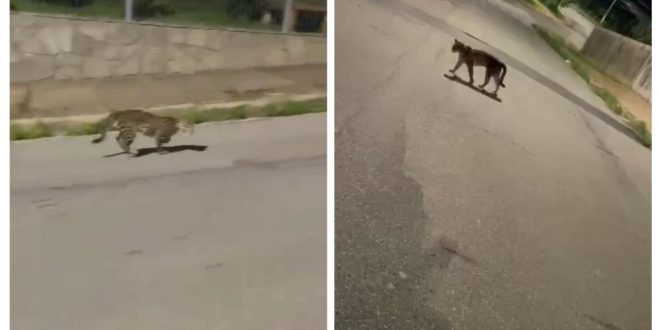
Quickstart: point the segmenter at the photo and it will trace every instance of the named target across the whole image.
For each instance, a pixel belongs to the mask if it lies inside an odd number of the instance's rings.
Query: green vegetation
[[[644,1],[617,1],[611,11],[606,18],[602,25],[606,28],[624,35],[641,42],[651,45],[651,29],[652,31],[650,11],[647,18],[643,7],[639,3]],[[561,0],[561,5],[564,6],[570,3],[577,5],[581,12],[592,19],[595,22],[600,22],[613,0]],[[650,9],[650,0],[648,4]]]
[[[268,107],[266,107],[266,115],[270,117],[279,116],[289,116],[303,114],[307,113],[326,112],[326,105],[325,100],[319,101],[315,101],[303,103],[301,102],[288,102],[280,104],[276,104]]]
[[[65,130],[65,135],[70,136],[92,135],[95,134],[99,133],[98,126],[94,123],[84,123],[82,124],[76,125],[68,127]]]
[[[232,108],[213,109],[207,110],[201,110],[191,109],[183,111],[177,111],[170,114],[175,117],[184,119],[190,123],[195,124],[218,121],[235,120],[245,119],[249,117],[256,117],[258,108],[249,109],[245,105]]]
[[[34,139],[53,136],[53,133],[50,127],[46,124],[42,122],[37,122],[37,123],[26,125],[10,124],[10,136],[11,140],[17,140]]]
[[[617,98],[606,89],[596,85],[589,83],[588,85],[591,90],[603,100],[608,108],[618,115],[623,115],[624,111],[622,107]]]
[[[651,148],[652,144],[652,138],[651,133],[648,128],[645,122],[637,119],[631,115],[631,118],[628,122],[633,131],[637,134],[641,141],[644,146]]]
[[[535,0],[525,0],[525,2],[526,2],[538,11],[541,11],[541,4]]]
[[[239,120],[248,118],[259,117],[290,116],[311,113],[326,112],[326,98],[318,99],[303,101],[290,101],[272,104],[264,106],[248,106],[244,105],[231,108],[220,108],[204,110],[192,109],[178,110],[174,110],[161,114],[180,118],[194,124],[231,120]],[[96,123],[69,123],[64,122],[48,124],[42,122],[38,122],[34,124],[12,124],[10,129],[11,133],[11,140],[17,140],[32,139],[53,136],[59,134],[70,136],[90,135],[97,134],[98,131]]]
[[[544,6],[548,8],[554,15],[563,20],[563,16],[559,10],[560,5],[562,5],[563,0],[538,0],[542,2]]]
[[[584,79],[590,89],[603,100],[607,107],[616,114],[625,118],[630,127],[640,139],[641,143],[647,147],[651,148],[651,135],[645,122],[637,119],[631,113],[626,111],[621,105],[616,96],[611,93],[606,89],[597,85],[593,84],[590,78],[590,72],[596,70],[606,75],[601,71],[590,61],[585,58],[576,48],[569,44],[559,36],[538,26],[534,25],[534,27],[541,37],[563,58],[569,61],[572,68],[580,77]]]
[[[221,27],[231,27],[264,30],[278,30],[281,14],[274,13],[274,22],[270,24],[264,24],[260,22],[263,14],[271,10],[280,9],[282,1],[272,0],[134,0],[134,14],[136,21],[145,20],[182,25]],[[85,0],[80,5],[72,6],[70,0],[51,1],[35,0],[10,0],[10,10],[91,18],[113,19],[120,20],[124,18],[124,0]],[[295,3],[321,5],[326,5],[326,0],[296,0]]]
[[[227,9],[227,0],[135,0],[134,14],[137,20],[151,20],[166,23],[186,25],[219,26],[228,26],[242,28],[274,30],[279,27],[275,25],[267,25],[260,23],[258,19],[252,20],[244,16],[231,17]],[[122,20],[124,16],[124,0],[95,0],[87,5],[76,7],[70,5],[36,0],[11,0],[11,7],[19,11],[76,16],[81,17],[112,19]]]

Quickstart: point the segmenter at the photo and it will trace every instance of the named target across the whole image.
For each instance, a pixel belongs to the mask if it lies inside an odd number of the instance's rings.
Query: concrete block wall
[[[66,79],[99,78],[144,74],[188,73],[211,70],[326,63],[326,36],[303,35],[221,29],[210,29],[163,25],[90,20],[17,13],[10,17],[11,35],[10,58],[11,82],[22,82],[46,79]]]
[[[614,32],[600,27],[595,27],[581,50],[583,54],[594,61],[609,74],[631,86],[641,95],[650,100],[651,73],[651,46],[645,44]]]
[[[651,103],[651,98],[652,94],[651,89],[651,56],[649,56],[647,60],[640,71],[640,72],[636,79],[633,83],[632,88],[645,99]]]
[[[585,38],[589,37],[595,27],[598,26],[598,23],[593,21],[592,19],[581,12],[579,8],[574,5],[570,5],[565,7],[559,7],[559,10],[562,14],[568,26],[572,29],[577,32]]]

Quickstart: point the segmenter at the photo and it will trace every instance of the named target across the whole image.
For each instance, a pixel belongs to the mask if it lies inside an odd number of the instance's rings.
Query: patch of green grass
[[[261,107],[240,106],[232,108],[226,108],[203,110],[196,110],[194,109],[172,114],[175,117],[182,118],[193,124],[197,124],[207,122],[244,119],[252,117],[260,117],[265,116],[269,117],[298,115],[302,114],[322,112],[326,112],[326,98],[321,99],[304,101],[294,101],[271,104]]]
[[[270,117],[281,116],[289,116],[309,113],[326,112],[326,104],[325,99],[321,100],[317,100],[300,102],[289,102],[278,104],[273,105],[266,108],[266,115]]]
[[[651,133],[648,129],[647,125],[644,121],[633,118],[628,121],[630,127],[636,134],[639,138],[642,144],[650,149],[652,146],[652,138]]]
[[[184,110],[177,110],[171,113],[164,113],[161,115],[170,115],[174,117],[183,119],[193,124],[231,120],[239,120],[252,117],[275,116],[288,116],[311,113],[326,112],[326,98],[306,101],[295,101],[285,102],[259,107],[241,106],[230,108],[220,108],[205,110],[192,109]],[[63,122],[51,124],[46,124],[42,122],[28,125],[18,124],[11,124],[11,140],[21,140],[38,138],[52,136],[56,133],[62,133],[68,136],[72,136],[91,135],[99,133],[97,123],[69,123]]]
[[[124,1],[108,0],[95,0],[93,4],[80,7],[73,7],[68,5],[42,1],[34,0],[12,0],[11,3],[20,11],[40,13],[54,14],[96,18],[122,19],[124,11],[123,6]]]
[[[190,123],[197,124],[207,122],[231,120],[238,120],[250,117],[244,105],[232,108],[227,108],[203,110],[198,110],[194,109],[183,112],[183,114],[173,114],[173,116],[184,119]]]
[[[559,36],[538,26],[534,25],[534,27],[539,34],[561,57],[570,62],[571,67],[587,84],[591,91],[601,98],[608,108],[616,114],[625,118],[628,122],[630,127],[638,136],[642,144],[650,148],[651,146],[651,134],[648,130],[646,123],[644,121],[638,120],[630,113],[624,110],[617,97],[604,88],[591,83],[590,72],[596,69],[595,65],[589,61],[574,47]]]
[[[538,11],[540,11],[542,9],[537,1],[533,0],[523,0],[531,6]]]
[[[98,134],[99,130],[97,124],[93,123],[85,123],[81,124],[69,127],[65,130],[65,135],[70,136],[78,136],[91,135]]]
[[[590,81],[590,76],[589,74],[592,69],[593,65],[581,54],[579,50],[559,36],[536,25],[532,25],[537,32],[548,44],[552,48],[564,59],[568,61],[575,72],[586,81]]]
[[[245,107],[238,107],[230,110],[228,119],[235,120],[246,119],[248,115],[246,112]]]
[[[624,111],[616,96],[612,94],[606,89],[596,85],[589,83],[588,85],[591,90],[604,101],[607,107],[611,110],[618,115],[623,115]]]
[[[14,124],[10,124],[10,140],[19,140],[34,139],[53,136],[53,133],[50,127],[46,124],[42,122],[36,122],[38,123],[28,125]]]
[[[555,16],[560,19],[564,18],[563,14],[559,10],[559,2],[552,0],[523,0],[532,6],[536,10],[543,13],[544,12],[544,8],[551,12]]]
[[[183,117],[187,122],[193,124],[197,124],[202,123],[206,121],[202,113],[196,110],[191,110]]]

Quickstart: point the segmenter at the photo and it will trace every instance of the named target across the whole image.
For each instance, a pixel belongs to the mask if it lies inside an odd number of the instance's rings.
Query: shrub
[[[168,0],[138,0],[134,7],[134,14],[136,18],[142,19],[160,16],[173,15],[175,11],[171,4]]]
[[[38,1],[62,5],[66,5],[74,7],[80,7],[92,4],[95,0],[40,0]]]
[[[227,0],[227,12],[232,19],[242,18],[246,18],[252,20],[259,20],[268,8],[267,4],[265,0]]]

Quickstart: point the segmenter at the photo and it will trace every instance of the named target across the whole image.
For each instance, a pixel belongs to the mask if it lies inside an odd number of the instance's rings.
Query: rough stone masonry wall
[[[597,63],[608,73],[625,83],[628,84],[643,97],[650,101],[651,93],[651,46],[642,43],[632,39],[600,27],[595,27],[587,41],[582,48],[582,53]]]
[[[190,73],[208,70],[310,64],[322,64],[326,62],[326,36],[281,34],[277,33],[195,28],[172,26],[52,17],[22,13],[11,15],[11,82],[21,82],[45,79],[65,79],[98,78],[143,74]]]

